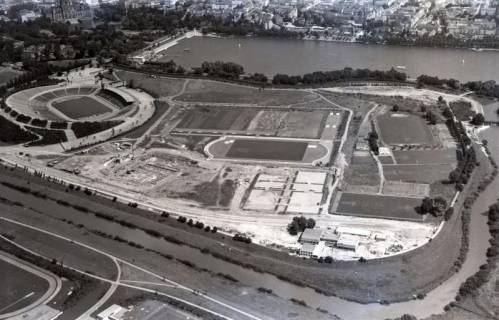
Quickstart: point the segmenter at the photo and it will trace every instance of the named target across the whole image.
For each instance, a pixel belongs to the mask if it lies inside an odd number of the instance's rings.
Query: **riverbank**
[[[386,70],[400,66],[405,66],[405,70],[411,78],[423,74],[445,78],[453,78],[462,82],[487,79],[499,81],[499,76],[486,66],[497,65],[499,58],[497,52],[488,50],[477,52],[467,49],[412,47],[398,45],[370,44],[358,42],[340,42],[258,37],[224,37],[218,38],[196,37],[182,41],[176,46],[169,48],[164,57],[164,61],[174,60],[178,64],[188,68],[200,66],[203,61],[229,61],[242,65],[248,73],[259,72],[271,77],[278,73],[293,74],[303,74],[316,70],[333,70],[351,66],[382,70]]]

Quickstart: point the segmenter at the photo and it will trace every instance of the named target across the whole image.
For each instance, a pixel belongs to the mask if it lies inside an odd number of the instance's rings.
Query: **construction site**
[[[133,87],[107,89],[108,95],[121,92],[121,99],[146,112],[132,97],[148,95],[155,106],[154,112],[139,122],[133,122],[134,128],[109,137],[107,141],[71,152],[33,147],[15,156],[5,155],[11,161],[41,168],[68,181],[91,186],[96,190],[148,206],[152,209],[199,220],[217,226],[224,232],[245,234],[257,243],[304,256],[319,258],[330,257],[337,259],[381,258],[409,251],[425,244],[442,228],[442,220],[420,212],[418,208],[425,197],[443,197],[450,206],[458,196],[453,185],[443,183],[457,164],[458,155],[456,142],[441,118],[429,125],[420,106],[438,111],[437,98],[410,88],[405,96],[379,95],[375,92],[361,93],[344,89],[305,90],[289,89],[259,89],[251,87],[207,80],[167,78],[115,69],[112,77],[125,84],[133,82]],[[64,97],[71,92],[95,102],[95,107],[85,113],[71,110],[72,97],[51,101],[44,110],[53,116],[75,119],[90,117],[102,121],[114,116],[137,117],[137,110],[123,111],[94,95],[98,88],[78,84],[78,75],[71,74],[72,86],[64,91]],[[296,215],[314,219],[316,228],[306,229],[303,235],[290,235],[286,227]],[[374,132],[376,136],[378,151],[374,153],[369,141]],[[33,100],[41,104],[47,93]]]

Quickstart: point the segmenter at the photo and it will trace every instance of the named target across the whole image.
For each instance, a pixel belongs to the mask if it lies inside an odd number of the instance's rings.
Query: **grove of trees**
[[[293,218],[290,224],[288,224],[287,229],[288,233],[291,235],[296,235],[300,232],[302,232],[307,228],[314,228],[316,223],[314,219],[312,218],[308,218],[308,219],[303,216],[298,216],[300,217],[293,217]]]

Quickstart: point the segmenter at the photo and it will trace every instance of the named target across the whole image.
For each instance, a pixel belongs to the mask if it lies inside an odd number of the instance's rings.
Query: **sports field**
[[[300,141],[288,141],[266,140],[255,140],[237,139],[232,144],[225,157],[230,158],[250,159],[267,160],[299,161],[303,160],[308,144],[309,143]]]
[[[384,142],[391,145],[404,144],[432,144],[434,140],[430,130],[424,119],[416,115],[404,113],[394,113],[388,112],[377,117],[378,127],[380,131],[380,135]]]
[[[380,218],[402,220],[421,221],[423,220],[423,216],[417,213],[416,209],[421,205],[422,200],[417,198],[412,198],[376,195],[349,193],[342,193],[335,209],[333,206],[333,211],[339,214],[355,216],[360,216],[374,218]]]
[[[39,299],[49,288],[49,284],[46,280],[7,262],[1,259],[0,260],[0,277],[1,281],[0,298],[0,315],[12,312],[28,306]]]
[[[234,108],[212,107],[197,107],[186,111],[181,121],[177,126],[177,128],[186,129],[217,130],[227,130],[242,131],[246,130],[251,122],[258,112],[258,110],[250,108]]]
[[[80,97],[73,97],[59,101],[53,102],[52,105],[53,107],[68,117],[72,119],[76,119],[87,118],[92,116],[99,115],[112,111],[110,108],[93,98],[86,96]]]
[[[448,179],[449,173],[455,168],[450,164],[436,164],[432,165],[385,165],[383,166],[385,178],[388,180],[409,182],[422,183],[432,183],[437,181],[444,180]]]
[[[323,130],[326,126],[326,122],[328,113],[326,110],[285,110],[276,108],[230,107],[197,106],[195,107],[181,111],[178,115],[181,119],[175,128],[183,130],[190,129],[194,131],[206,130],[207,131],[227,131],[238,132],[242,134],[248,133],[269,136],[304,138],[319,138]],[[340,123],[335,123],[337,127]]]
[[[457,156],[455,147],[451,149],[425,150],[414,150],[404,151],[394,150],[393,154],[398,164],[451,164],[456,163]]]

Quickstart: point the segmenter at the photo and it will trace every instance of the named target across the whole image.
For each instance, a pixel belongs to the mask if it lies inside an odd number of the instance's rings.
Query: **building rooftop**
[[[321,239],[323,232],[323,230],[321,229],[312,229],[308,228],[306,229],[305,229],[300,238],[300,241],[305,242],[319,242]]]

